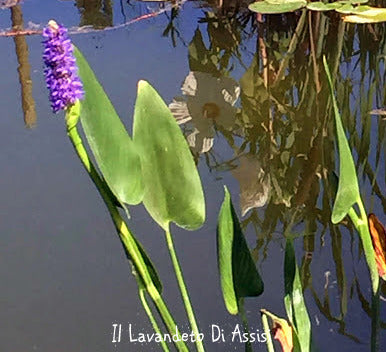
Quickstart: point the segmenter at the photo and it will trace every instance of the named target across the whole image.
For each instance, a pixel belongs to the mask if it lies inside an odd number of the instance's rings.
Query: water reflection
[[[247,155],[239,156],[239,164],[232,172],[233,176],[238,180],[240,187],[240,201],[241,215],[245,216],[248,211],[254,208],[263,207],[267,202],[269,196],[270,188],[271,188],[269,175],[267,175],[261,166],[260,162],[255,155]]]
[[[25,36],[19,36],[17,35],[13,37],[16,54],[19,66],[18,65],[19,80],[21,87],[21,99],[25,125],[27,128],[31,128],[35,126],[37,117],[36,114],[35,104],[32,93],[32,82],[30,73],[31,69],[28,56],[28,48]],[[10,6],[12,25],[12,30],[15,32],[22,31],[24,27],[22,10],[20,5],[15,5],[13,2]]]
[[[79,26],[93,26],[93,28],[100,29],[113,26],[113,17],[112,0],[76,0],[76,5],[79,10],[81,17]]]
[[[210,120],[203,118],[203,102],[197,109],[197,125],[194,131],[183,129],[194,154],[199,152],[210,170],[219,173],[230,171],[240,184],[240,208],[242,215],[247,215],[242,224],[244,228],[251,227],[256,232],[257,244],[253,252],[256,259],[264,261],[268,256],[267,248],[275,233],[294,237],[303,237],[303,257],[300,271],[304,290],[310,292],[319,311],[326,319],[337,324],[339,333],[358,343],[367,343],[347,327],[349,312],[362,308],[375,322],[377,302],[372,302],[361,286],[368,285],[368,280],[358,274],[356,267],[363,261],[357,234],[348,221],[338,226],[331,225],[331,209],[337,186],[334,124],[331,118],[331,100],[321,63],[322,55],[326,55],[336,83],[339,106],[352,150],[357,156],[357,170],[369,212],[377,208],[379,217],[386,210],[384,169],[385,133],[385,122],[381,117],[384,110],[375,108],[385,106],[384,51],[386,47],[385,26],[379,25],[357,26],[344,24],[339,18],[319,13],[303,12],[286,16],[250,16],[246,22],[246,15],[232,11],[219,11],[216,7],[206,10],[189,45],[189,69],[205,77],[203,72],[219,79],[208,79],[205,84],[194,86],[194,93],[207,97],[209,91],[222,92],[218,81],[229,76],[236,65],[244,67],[244,72],[238,83],[234,82],[234,87],[240,87],[240,109],[235,109],[232,103],[227,105],[234,110],[225,128],[220,128],[216,118]],[[334,264],[334,271],[326,273],[324,289],[320,290],[316,282],[321,279],[319,271],[312,271],[314,261],[330,256]],[[178,122],[194,121],[183,100],[175,99],[170,106]],[[248,44],[256,33],[255,52],[249,64],[240,49]],[[233,152],[225,151],[223,143],[217,149],[213,126]],[[330,276],[335,278],[338,298],[331,302],[331,280]],[[374,343],[377,327],[386,328],[383,319],[372,325]],[[351,237],[350,263],[345,252],[348,233]],[[185,80],[182,90],[189,90]],[[370,114],[379,113],[378,118],[372,118]],[[218,109],[211,109],[217,118]],[[256,209],[265,205],[262,211]]]
[[[176,97],[169,106],[178,123],[183,124],[190,122],[193,130],[189,132],[187,139],[189,144],[195,153],[204,153],[209,151],[213,147],[214,127],[217,126],[226,130],[231,130],[235,123],[236,109],[234,106],[240,94],[240,88],[233,79],[224,77],[217,78],[207,73],[199,72],[190,72],[186,78],[181,89],[184,97]]]

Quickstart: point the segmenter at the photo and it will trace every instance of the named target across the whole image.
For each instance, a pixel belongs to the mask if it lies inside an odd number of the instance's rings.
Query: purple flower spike
[[[66,28],[51,20],[43,31],[43,36],[47,39],[43,40],[44,46],[43,60],[46,66],[44,72],[46,80],[46,85],[50,92],[50,100],[52,109],[55,113],[66,108],[75,103],[77,99],[82,99],[84,96],[83,86],[77,74],[77,70],[76,61],[73,54],[73,47],[68,37]]]

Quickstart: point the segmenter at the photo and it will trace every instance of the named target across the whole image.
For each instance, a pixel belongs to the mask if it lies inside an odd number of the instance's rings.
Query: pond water
[[[385,115],[369,113],[375,109],[384,109],[386,104],[385,86],[386,30],[384,24],[366,25],[344,24],[336,14],[295,14],[259,17],[249,12],[245,2],[185,2],[174,8],[170,3],[113,1],[61,1],[26,0],[15,7],[0,9],[0,108],[1,171],[0,182],[0,351],[157,351],[161,348],[155,343],[144,344],[129,342],[129,323],[133,332],[151,333],[152,329],[138,299],[136,283],[105,207],[75,155],[67,137],[62,114],[55,116],[51,113],[43,76],[41,37],[38,33],[51,18],[69,28],[74,42],[87,58],[130,132],[138,79],[148,80],[170,106],[179,121],[197,162],[206,197],[207,217],[204,227],[192,233],[172,226],[176,246],[201,331],[207,336],[204,341],[208,351],[244,351],[246,346],[237,340],[231,342],[232,332],[242,319],[227,313],[221,294],[216,255],[216,225],[225,185],[229,188],[247,240],[265,285],[263,295],[244,301],[251,331],[263,331],[259,310],[264,308],[285,318],[283,276],[285,235],[293,237],[307,306],[312,326],[313,345],[316,351],[369,351],[371,339],[371,284],[359,237],[349,221],[333,226],[330,219],[336,186],[334,172],[338,172],[335,133],[330,97],[322,63],[322,54],[326,55],[336,83],[337,99],[356,164],[362,197],[367,211],[374,213],[385,224]],[[165,298],[183,331],[189,332],[162,231],[149,216],[143,206],[131,207],[130,225],[158,268],[165,287]],[[381,298],[380,313],[379,345],[386,343],[386,307]],[[217,325],[224,329],[226,342],[211,342],[211,325]],[[112,333],[115,322],[122,324],[122,341],[114,344]],[[22,29],[21,16],[29,36],[11,36],[11,28]],[[265,343],[253,343],[254,351],[266,351]],[[386,297],[386,285],[381,283],[381,297]]]

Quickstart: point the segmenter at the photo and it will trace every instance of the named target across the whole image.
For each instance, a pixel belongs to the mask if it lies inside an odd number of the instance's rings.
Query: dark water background
[[[191,232],[171,228],[200,328],[205,334],[207,351],[244,351],[244,344],[230,341],[231,333],[240,320],[227,314],[221,295],[216,262],[216,220],[223,197],[223,184],[229,188],[239,215],[240,189],[253,194],[250,174],[261,168],[270,178],[268,202],[261,208],[251,210],[242,218],[245,232],[265,284],[265,291],[260,297],[246,300],[246,310],[252,331],[262,330],[259,311],[262,307],[284,318],[283,287],[284,231],[293,235],[310,317],[315,351],[369,351],[371,330],[369,277],[356,232],[348,225],[332,226],[329,220],[332,205],[330,177],[335,169],[334,128],[330,115],[328,92],[321,68],[319,74],[321,90],[318,94],[305,33],[284,70],[284,79],[271,89],[270,99],[264,86],[260,37],[269,56],[268,86],[284,57],[299,20],[299,15],[277,16],[259,25],[242,4],[225,3],[222,9],[214,5],[186,2],[179,11],[168,9],[158,16],[111,30],[96,30],[91,27],[119,26],[147,13],[164,9],[155,3],[89,1],[91,7],[84,11],[84,2],[25,0],[21,7],[26,29],[39,30],[52,18],[77,32],[77,26],[90,25],[87,33],[73,33],[72,39],[85,55],[129,130],[138,80],[147,79],[168,103],[181,94],[181,86],[190,71],[200,71],[217,78],[230,77],[241,86],[241,96],[235,104],[237,124],[225,129],[219,118],[212,130],[199,132],[214,137],[213,149],[203,154],[195,153],[206,196],[207,221],[199,231]],[[126,329],[131,323],[135,332],[152,332],[138,299],[136,284],[103,203],[73,152],[65,131],[63,116],[51,113],[44,84],[40,35],[31,35],[16,43],[14,37],[0,37],[0,93],[0,351],[160,351],[158,345],[130,345]],[[335,15],[324,17],[330,25],[321,48],[333,67],[336,62],[337,96],[357,166],[363,199],[368,212],[374,212],[385,224],[385,122],[382,115],[370,115],[369,110],[385,107],[385,72],[386,42],[384,25],[343,25]],[[132,207],[130,225],[158,267],[164,283],[166,300],[179,323],[186,321],[162,232],[150,218],[142,206]],[[37,120],[32,107],[27,113],[22,109],[17,50],[26,44]],[[228,339],[226,343],[210,343],[210,327],[213,323],[223,328]],[[0,31],[3,35],[12,26],[10,8],[0,11]],[[385,343],[386,310],[381,300],[379,344]],[[112,323],[123,323],[122,343],[112,344]],[[254,156],[243,160],[251,169],[237,178],[234,172],[241,162],[239,155]],[[261,127],[268,115],[274,121],[269,134]],[[214,90],[219,87],[204,86],[202,96]],[[255,351],[265,351],[265,345],[256,343]],[[189,328],[182,323],[180,328],[187,333]],[[381,294],[386,297],[385,285]]]

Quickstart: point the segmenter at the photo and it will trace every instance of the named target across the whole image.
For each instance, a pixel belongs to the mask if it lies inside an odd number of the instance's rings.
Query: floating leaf
[[[286,242],[284,268],[284,275],[285,297],[284,299],[287,315],[295,330],[300,348],[301,352],[309,352],[311,344],[311,325],[309,317],[302,292],[302,287],[298,267],[296,262],[295,253],[292,240],[288,239]]]
[[[297,10],[306,6],[307,2],[304,0],[267,0],[265,1],[261,1],[250,4],[248,7],[250,10],[258,13],[269,14],[276,14],[296,11]]]
[[[145,189],[143,201],[147,210],[156,222],[167,231],[171,221],[184,228],[195,229],[201,226],[205,219],[205,201],[200,179],[196,166],[186,141],[175,119],[166,105],[154,88],[144,81],[139,81],[138,86],[138,94],[135,106],[133,134],[134,142],[140,152],[142,171],[142,177]]]
[[[371,7],[367,6],[355,6],[354,4],[350,3],[343,3],[343,6],[339,7],[341,8],[336,9],[337,12],[343,14],[351,14],[360,13],[369,9]]]
[[[366,6],[358,6],[355,11],[351,11],[349,15],[343,17],[344,22],[359,23],[377,23],[386,21],[386,8],[378,8]]]
[[[379,276],[386,280],[386,233],[385,228],[378,218],[373,214],[369,214],[368,218],[369,224],[369,229],[372,240],[373,247],[375,252],[375,259],[377,264]]]
[[[338,189],[332,213],[332,222],[335,224],[340,222],[347,214],[351,208],[360,198],[359,190],[356,172],[353,159],[351,153],[345,134],[341,120],[334,93],[334,91],[330,74],[327,64],[324,57],[324,64],[327,76],[331,94],[333,105],[338,141],[339,155],[340,165]]]
[[[79,75],[83,83],[86,94],[84,99],[81,103],[81,122],[88,142],[98,165],[106,182],[119,201],[123,203],[136,204],[142,200],[143,192],[143,185],[141,180],[140,161],[138,154],[133,143],[110,101],[86,60],[77,48],[74,46],[74,52],[79,70]]]
[[[238,300],[243,297],[259,296],[265,288],[263,282],[257,270],[244,236],[241,229],[239,221],[235,212],[233,206],[229,192],[225,186],[225,195],[218,218],[217,240],[218,262],[222,291],[226,307],[230,314],[238,314]]]
[[[311,2],[306,5],[307,9],[314,11],[328,11],[335,10],[338,8],[342,7],[343,4],[339,2],[327,3],[316,1],[318,2]]]

